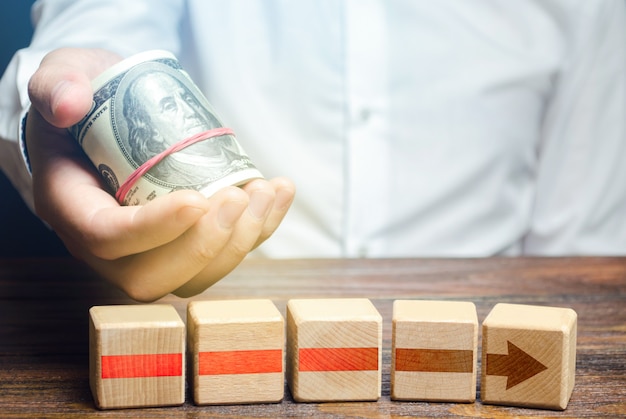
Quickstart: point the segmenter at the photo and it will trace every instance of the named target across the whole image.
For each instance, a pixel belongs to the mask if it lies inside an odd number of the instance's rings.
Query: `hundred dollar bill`
[[[94,97],[91,109],[82,121],[68,129],[91,160],[113,194],[139,166],[172,145],[201,132],[223,126],[212,107],[173,55],[165,51],[148,51],[131,57],[113,66],[93,80]],[[128,205],[139,205],[175,190],[184,189],[198,190],[208,197],[221,188],[230,185],[241,185],[252,179],[263,177],[246,154],[233,135],[222,135],[201,141],[169,155],[155,165],[130,188],[121,203]]]

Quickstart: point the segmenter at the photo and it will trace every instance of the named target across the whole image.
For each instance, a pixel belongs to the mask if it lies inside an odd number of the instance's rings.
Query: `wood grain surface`
[[[179,407],[102,411],[96,409],[89,389],[88,356],[88,310],[92,305],[135,304],[120,292],[101,280],[79,263],[69,258],[47,259],[0,259],[0,416],[4,418],[25,417],[67,418],[82,417],[194,418],[199,417],[277,417],[372,418],[419,417],[617,417],[626,415],[626,258],[596,258],[407,259],[247,261],[221,282],[193,299],[166,297],[158,302],[173,304],[184,320],[188,302],[193,300],[267,298],[272,300],[284,316],[287,301],[292,298],[370,298],[383,317],[383,373],[382,396],[378,402],[316,403],[295,404],[287,390],[283,403],[235,406],[194,406],[188,385],[185,405]],[[576,382],[570,402],[565,412],[486,405],[480,402],[480,377],[476,403],[391,402],[389,395],[392,303],[397,299],[429,299],[474,302],[480,323],[498,302],[573,308],[578,314],[578,343]]]

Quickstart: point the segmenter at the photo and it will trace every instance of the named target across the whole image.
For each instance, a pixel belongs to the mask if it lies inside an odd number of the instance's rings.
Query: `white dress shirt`
[[[27,202],[32,202],[30,182],[18,145],[20,117],[28,107],[26,84],[46,51],[62,46],[103,47],[127,55],[150,49],[166,49],[175,53],[265,177],[288,176],[298,188],[296,202],[279,230],[256,253],[273,257],[338,257],[471,256],[533,254],[626,254],[626,14],[624,0],[555,1],[275,0],[176,0],[42,1],[32,10],[37,26],[31,47],[17,53],[0,83],[0,163]]]

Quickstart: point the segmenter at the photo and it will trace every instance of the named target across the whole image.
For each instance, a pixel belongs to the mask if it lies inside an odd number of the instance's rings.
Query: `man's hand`
[[[88,49],[59,49],[47,55],[30,81],[29,92],[32,103],[26,126],[26,138],[32,170],[36,213],[53,228],[73,255],[83,260],[105,278],[116,284],[131,297],[140,301],[153,301],[171,292],[184,297],[200,293],[235,268],[248,253],[271,235],[283,219],[294,197],[295,188],[288,179],[254,180],[242,188],[226,187],[208,199],[196,191],[178,191],[158,198],[143,206],[122,206],[105,190],[99,175],[66,128],[80,121],[90,109],[93,95],[90,80],[119,60],[119,56],[103,50]]]

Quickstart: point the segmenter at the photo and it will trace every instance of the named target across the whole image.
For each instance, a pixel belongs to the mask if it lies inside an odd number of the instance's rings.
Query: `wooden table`
[[[0,417],[164,417],[171,418],[244,416],[248,417],[315,416],[328,418],[363,417],[370,418],[408,416],[430,417],[469,416],[614,417],[626,414],[626,258],[533,258],[447,259],[247,261],[227,278],[195,299],[268,298],[274,301],[284,316],[287,299],[294,298],[368,297],[383,315],[383,396],[378,402],[358,403],[296,404],[287,390],[282,404],[198,407],[192,404],[190,394],[182,407],[103,411],[95,410],[88,383],[88,308],[94,305],[134,303],[73,260],[61,258],[45,260],[0,260]],[[390,367],[391,309],[393,300],[410,298],[473,301],[477,307],[480,323],[497,302],[571,307],[579,314],[576,386],[568,407],[564,412],[483,405],[479,399],[473,404],[403,402],[390,402]],[[173,304],[184,319],[187,300],[167,296],[161,301]]]

